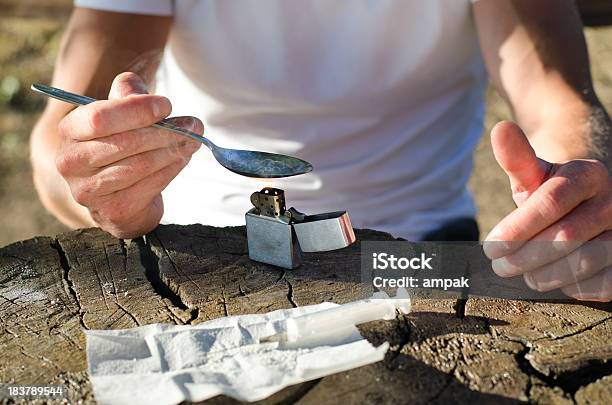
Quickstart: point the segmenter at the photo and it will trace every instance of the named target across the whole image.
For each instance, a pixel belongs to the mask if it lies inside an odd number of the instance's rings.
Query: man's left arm
[[[517,123],[501,122],[492,131],[492,144],[497,161],[509,176],[514,199],[518,208],[505,217],[488,235],[484,251],[493,259],[493,268],[498,275],[508,277],[522,274],[528,286],[540,292],[560,288],[568,295],[580,299],[609,301],[612,297],[612,185],[609,173],[612,168],[612,129],[610,118],[596,96],[591,80],[588,57],[580,19],[573,0],[481,0],[474,4],[474,14],[483,53],[492,82],[498,91],[511,105]]]

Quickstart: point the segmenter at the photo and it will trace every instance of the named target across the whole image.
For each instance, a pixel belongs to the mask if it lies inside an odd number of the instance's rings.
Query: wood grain
[[[70,386],[70,402],[95,403],[87,377],[82,328],[127,328],[155,322],[194,324],[222,316],[262,312],[328,301],[341,303],[364,297],[369,293],[360,283],[360,243],[339,251],[306,255],[304,266],[292,272],[249,261],[244,227],[218,228],[196,225],[188,226],[161,226],[144,238],[131,241],[119,240],[97,229],[78,230],[51,238],[37,238],[0,248],[0,351],[0,382],[26,384],[62,383]],[[612,384],[611,305],[533,302],[475,298],[463,299],[415,299],[413,312],[390,321],[373,322],[360,327],[364,336],[376,345],[388,340],[392,346],[384,361],[285,389],[261,403],[452,403],[463,402],[506,403],[598,403],[609,396]],[[358,240],[393,240],[389,235],[371,230],[357,230]],[[236,403],[227,397],[216,397],[211,403]],[[14,403],[3,397],[1,403]]]

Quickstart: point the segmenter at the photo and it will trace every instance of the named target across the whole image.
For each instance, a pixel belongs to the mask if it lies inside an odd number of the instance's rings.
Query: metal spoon
[[[173,132],[196,140],[206,145],[212,152],[216,160],[227,169],[238,174],[250,177],[265,178],[276,178],[293,176],[310,172],[313,168],[311,164],[303,160],[290,156],[265,152],[231,149],[219,147],[206,138],[188,130],[176,126],[167,120],[163,120],[152,125],[154,127],[168,130]],[[46,96],[76,105],[85,105],[97,101],[96,99],[72,93],[56,88],[40,84],[32,84],[31,89]]]

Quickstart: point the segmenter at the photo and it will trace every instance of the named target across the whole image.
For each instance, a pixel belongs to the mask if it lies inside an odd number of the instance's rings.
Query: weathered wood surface
[[[94,403],[86,372],[83,328],[126,328],[155,322],[196,323],[226,315],[260,312],[327,301],[346,302],[363,296],[366,292],[359,285],[359,243],[340,251],[308,255],[304,266],[296,271],[284,271],[248,260],[244,228],[217,228],[197,226],[162,226],[142,240],[122,241],[95,229],[81,230],[51,238],[37,238],[0,248],[0,382],[26,384],[65,383],[70,389],[70,402]],[[587,305],[576,303],[537,303],[469,298],[466,302],[452,299],[415,301],[413,313],[388,321],[374,322],[361,327],[363,334],[374,344],[390,341],[391,347],[385,361],[286,389],[263,402],[268,403],[455,403],[459,402],[510,403],[604,403],[612,397],[612,317],[609,305]],[[372,231],[358,231],[359,240],[388,240],[388,235]],[[232,399],[217,397],[212,403],[236,403]]]

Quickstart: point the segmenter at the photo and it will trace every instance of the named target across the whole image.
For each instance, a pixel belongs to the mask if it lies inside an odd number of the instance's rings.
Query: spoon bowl
[[[312,171],[312,165],[305,161],[297,158],[279,154],[264,152],[223,148],[217,146],[213,151],[216,160],[221,163],[224,167],[233,172],[247,177],[270,178],[275,178],[295,176]]]
[[[260,178],[278,178],[294,176],[310,172],[313,168],[311,164],[301,159],[286,155],[264,152],[224,148],[216,145],[208,139],[196,133],[174,125],[166,119],[151,125],[157,128],[165,129],[201,142],[210,149],[218,163],[230,171],[244,176]],[[75,105],[85,105],[98,100],[41,84],[32,84],[31,89],[36,92]]]

